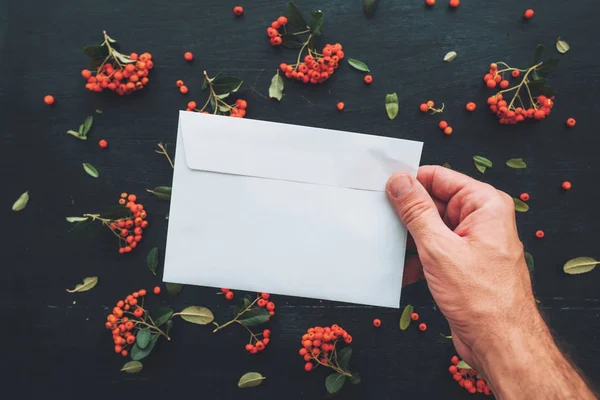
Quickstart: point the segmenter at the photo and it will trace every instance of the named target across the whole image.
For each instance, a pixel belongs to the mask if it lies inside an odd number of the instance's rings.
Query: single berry
[[[106,140],[103,139],[99,141],[99,146],[102,148],[106,148],[108,144]]]
[[[197,105],[195,101],[190,101],[187,106],[188,108],[193,110],[196,109]]]
[[[566,181],[562,183],[562,188],[566,191],[571,189],[572,185],[569,181]]]
[[[527,193],[521,193],[520,196],[519,196],[522,201],[526,202],[530,199],[530,195]]]
[[[345,104],[342,102],[338,102],[336,106],[339,111],[342,111],[344,108]]]
[[[534,16],[534,10],[530,9],[527,9],[524,14],[524,17],[529,20],[530,19]]]
[[[187,86],[182,86],[180,87],[180,91],[183,95],[184,94],[188,93],[188,89]]]
[[[92,76],[91,71],[90,71],[86,69],[85,69],[83,70],[82,70],[81,74],[84,79],[88,79]]]
[[[540,230],[538,230],[537,232],[536,230],[535,236],[540,239],[544,237],[545,235],[544,231]]]
[[[439,128],[443,130],[445,129],[449,126],[447,122],[443,120],[439,122]]]
[[[476,104],[474,102],[470,102],[466,104],[466,109],[470,112],[471,112],[475,111],[476,107]]]
[[[434,5],[436,0],[426,0],[426,5],[431,7],[432,6]]]
[[[225,294],[225,298],[228,300],[232,300],[234,296],[234,293],[231,291],[230,291]]]
[[[381,320],[379,319],[374,319],[373,321],[373,325],[376,327],[380,327],[381,325]]]
[[[269,299],[270,295],[269,293],[263,292],[261,294],[262,299],[267,300]]]
[[[508,87],[509,86],[509,82],[506,80],[501,80],[500,85],[499,85],[501,89],[504,89]]]
[[[460,4],[460,0],[450,0],[449,5],[453,8],[457,8]]]
[[[452,134],[453,132],[453,131],[452,127],[448,126],[448,127],[444,129],[444,134],[448,136]]]
[[[161,288],[158,286],[156,286],[155,288],[154,286],[153,293],[157,295],[161,293]]]
[[[413,312],[410,317],[412,319],[410,320],[417,321],[419,319],[419,315],[418,314]]]
[[[364,78],[364,82],[367,84],[371,84],[373,80],[373,77],[370,75],[366,75]]]
[[[518,70],[513,70],[511,74],[513,78],[516,78],[520,76],[520,71]]]
[[[307,371],[308,372],[312,370],[313,366],[314,365],[310,362],[307,362],[304,367],[305,371]]]
[[[185,52],[184,55],[184,59],[189,62],[191,62],[193,59],[194,58],[192,53],[190,52]]]
[[[418,327],[420,331],[426,331],[427,329],[427,325],[424,323],[420,323]]]
[[[489,79],[488,81],[487,79],[486,85],[490,88],[495,88],[497,84],[497,82],[493,79]]]
[[[280,24],[281,25],[285,25],[289,22],[288,21],[287,17],[283,16],[280,16],[277,20]]]
[[[48,105],[53,105],[55,101],[54,97],[51,95],[46,95],[44,98],[44,103]]]
[[[568,127],[574,127],[576,124],[576,120],[574,118],[571,118],[567,119],[566,123]]]
[[[429,108],[433,108],[435,104],[432,100],[430,100],[426,102],[427,107]]]
[[[451,363],[454,365],[457,365],[458,364],[460,360],[459,360],[458,356],[454,355],[451,359]]]
[[[427,112],[429,108],[427,105],[428,104],[422,103],[419,107],[420,111],[423,112]]]
[[[242,15],[244,11],[243,7],[239,6],[235,6],[233,9],[233,13],[237,16],[241,16]]]
[[[176,83],[177,86],[180,87],[184,86],[184,82],[181,80],[177,80]]]

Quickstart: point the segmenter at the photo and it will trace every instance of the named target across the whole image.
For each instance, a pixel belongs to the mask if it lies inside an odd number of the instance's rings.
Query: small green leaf
[[[235,92],[242,86],[243,82],[242,80],[236,77],[230,76],[218,76],[213,79],[211,84],[216,95],[218,96],[223,95],[227,95]]]
[[[527,165],[526,164],[523,160],[522,158],[514,158],[506,161],[506,165],[511,168],[520,169],[526,168]]]
[[[266,378],[259,373],[255,372],[250,372],[245,374],[239,379],[238,386],[240,388],[249,388],[259,386],[262,382]]]
[[[242,310],[244,310],[249,307],[252,302],[252,300],[250,296],[244,296],[242,300]]]
[[[457,364],[457,368],[468,369],[472,369],[472,367],[467,364],[467,363],[462,360]]]
[[[556,46],[557,49],[562,55],[570,50],[570,47],[568,43],[560,38],[557,39]]]
[[[338,373],[335,373],[328,376],[327,377],[325,381],[325,385],[328,393],[333,394],[339,391],[344,385],[346,381],[346,376],[342,375]]]
[[[74,226],[67,232],[73,233],[73,234],[81,232],[93,224],[93,219],[90,218],[80,222],[75,223]]]
[[[580,274],[586,273],[592,271],[600,262],[590,257],[578,257],[570,260],[565,263],[563,267],[564,272],[571,275]]]
[[[401,330],[405,330],[409,327],[411,320],[411,314],[413,313],[414,309],[412,305],[407,305],[404,309],[400,319],[399,325]]]
[[[452,170],[452,168],[449,163],[444,163],[442,166],[445,168]]]
[[[513,197],[514,204],[515,208],[515,211],[520,212],[526,212],[530,209],[529,208],[528,204],[524,202],[519,199]]]
[[[159,327],[163,325],[170,319],[174,312],[171,308],[167,307],[162,307],[157,310],[156,315],[157,316],[154,320],[157,327]]]
[[[168,336],[172,328],[173,324],[173,320],[171,319],[167,322],[165,332]]]
[[[359,384],[361,381],[361,377],[358,372],[354,372],[348,379],[351,384]]]
[[[22,193],[20,197],[13,203],[12,208],[13,211],[19,211],[23,210],[26,206],[29,200],[29,195],[27,190],[26,192]]]
[[[159,187],[155,187],[153,190],[147,189],[147,192],[151,193],[157,198],[160,200],[169,200],[171,199],[172,187],[160,186]]]
[[[143,370],[143,365],[141,362],[137,361],[130,361],[123,365],[121,369],[122,372],[131,373],[138,373]]]
[[[269,89],[269,97],[277,99],[279,101],[281,101],[283,94],[284,86],[284,82],[278,71],[275,74],[272,78]]]
[[[534,269],[534,260],[533,256],[529,252],[525,252],[524,254],[527,266],[528,269],[530,273],[533,273]]]
[[[301,30],[307,30],[307,24],[303,16],[293,1],[289,1],[286,6],[286,10],[285,14],[288,19],[288,22]]]
[[[311,12],[311,19],[310,28],[313,34],[317,36],[318,36],[322,35],[322,28],[324,21],[324,14],[321,10],[316,10]]]
[[[159,255],[159,251],[157,247],[154,247],[148,252],[147,257],[147,265],[150,271],[156,276],[156,272],[158,265],[159,260],[158,259]]]
[[[186,321],[189,322],[201,325],[205,325],[210,323],[214,320],[214,316],[212,312],[208,309],[204,307],[198,306],[191,306],[186,308],[180,312],[176,314]]]
[[[87,291],[95,287],[98,282],[98,277],[87,277],[83,279],[83,283],[79,284],[76,285],[74,289],[71,290],[67,289],[66,290],[68,293],[83,292]]]
[[[443,61],[447,62],[451,62],[457,57],[457,53],[454,51],[449,51],[444,57]]]
[[[142,349],[136,342],[131,350],[130,355],[133,361],[137,361],[141,360],[148,356],[151,352],[156,344],[156,343],[160,335],[152,335],[151,339],[146,347]]]
[[[558,67],[560,60],[556,58],[551,58],[546,61],[539,67],[537,69],[538,74],[543,75],[548,75]]]
[[[536,47],[533,58],[533,65],[537,64],[541,61],[544,50],[544,46],[540,44]]]
[[[182,291],[183,287],[183,285],[182,284],[174,283],[169,283],[165,282],[165,284],[168,294],[172,296],[176,296]]]
[[[365,14],[369,17],[373,16],[374,13],[378,2],[378,0],[363,0],[363,9]]]
[[[138,346],[142,349],[143,349],[147,348],[148,344],[149,344],[152,336],[149,328],[145,327],[147,328],[140,329],[137,334],[136,337],[136,342]]]
[[[352,350],[350,347],[346,347],[337,352],[337,360],[338,362],[340,367],[345,371],[349,371],[349,364],[352,354]]]
[[[95,167],[94,168],[91,164],[85,163],[83,163],[83,167],[86,173],[91,176],[95,178],[99,178],[99,174]]]
[[[270,315],[269,311],[264,308],[253,308],[248,311],[242,314],[239,318],[239,322],[245,326],[252,326],[259,325],[265,323],[270,320]]]
[[[103,111],[101,109],[97,109],[95,110],[96,114],[100,114],[99,115],[103,114]]]
[[[487,168],[492,168],[492,162],[488,159],[484,157],[480,156],[473,156],[473,161],[474,159],[475,163],[483,166]]]
[[[354,68],[360,71],[365,72],[370,72],[370,70],[367,65],[364,62],[351,58],[349,60],[348,58],[348,63]]]
[[[88,220],[88,217],[66,217],[66,220],[71,223],[78,222],[80,222]]]
[[[398,98],[396,93],[391,93],[393,94],[386,94],[385,101],[385,106],[387,114],[390,120],[392,120],[397,117],[398,111]]]
[[[98,45],[91,45],[89,46],[85,46],[83,49],[84,54],[93,59],[97,59],[99,58],[103,59],[107,57],[108,55],[108,51],[107,47]]]
[[[113,48],[113,53],[112,51],[113,56],[117,58],[118,59],[120,63],[125,64],[135,63],[138,61],[133,60],[128,56],[120,53],[116,51]]]
[[[81,140],[87,140],[87,138],[81,135],[81,133],[77,131],[72,130],[68,130],[67,133],[68,134],[73,136]]]
[[[475,163],[476,168],[480,171],[478,172],[484,173],[485,173],[485,172],[487,168],[485,166]]]
[[[82,131],[81,133],[83,137],[87,137],[87,135],[91,128],[93,124],[93,116],[88,116],[84,122],[83,125]]]

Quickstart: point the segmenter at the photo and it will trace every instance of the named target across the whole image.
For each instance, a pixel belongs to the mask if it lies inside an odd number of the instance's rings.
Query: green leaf
[[[457,57],[457,53],[454,51],[450,51],[444,56],[443,61],[447,62],[451,62]]]
[[[519,169],[523,169],[527,166],[525,162],[524,162],[522,158],[514,158],[506,161],[506,165],[511,168]]]
[[[146,327],[147,328],[140,329],[137,334],[136,337],[136,342],[140,349],[144,349],[147,348],[148,344],[149,344],[152,337],[150,329]]]
[[[467,364],[467,363],[462,360],[457,364],[457,368],[468,369],[472,369],[472,367]]]
[[[250,372],[245,374],[239,379],[238,386],[240,388],[249,388],[259,386],[262,382],[266,378],[259,373],[255,372]]]
[[[81,133],[77,131],[72,130],[68,130],[67,133],[68,134],[73,136],[81,140],[87,140],[87,138],[81,135]]]
[[[66,217],[66,220],[71,223],[78,222],[80,222],[88,220],[88,217]]]
[[[538,90],[545,86],[547,79],[543,78],[539,78],[531,81],[527,84],[531,90]]]
[[[135,63],[138,61],[132,60],[131,60],[129,56],[122,54],[118,52],[113,49],[113,56],[117,58],[121,64],[126,64]]]
[[[282,46],[289,49],[300,48],[303,46],[303,42],[301,41],[297,35],[287,34],[282,34],[281,36],[282,42],[281,46]]]
[[[90,70],[95,70],[99,68],[103,63],[104,62],[104,58],[94,58],[89,61],[88,66]]]
[[[524,252],[525,259],[526,261],[527,267],[530,273],[533,273],[534,269],[534,259],[532,255],[528,252]]]
[[[293,1],[289,1],[286,6],[286,10],[285,15],[288,19],[288,22],[301,30],[306,30],[308,26],[303,16]]]
[[[98,45],[92,45],[88,46],[85,46],[83,49],[84,54],[93,59],[101,58],[103,59],[107,57],[108,55],[108,48],[104,46]]]
[[[223,95],[232,93],[237,91],[242,85],[243,81],[237,77],[229,76],[218,76],[212,80],[212,85],[213,89],[216,95]]]
[[[171,319],[167,322],[165,332],[168,336],[172,328],[173,324],[173,320]]]
[[[283,94],[284,86],[284,82],[278,71],[275,74],[272,78],[269,89],[269,97],[277,99],[279,101],[281,101]]]
[[[214,320],[214,316],[212,312],[208,309],[204,307],[198,306],[191,306],[186,308],[180,312],[176,314],[186,321],[189,322],[201,325],[205,325],[210,323]]]
[[[570,260],[565,263],[563,267],[564,272],[571,275],[580,274],[586,273],[592,271],[600,262],[590,257],[578,257]]]
[[[87,220],[76,223],[75,224],[69,231],[71,233],[78,233],[84,230],[93,224],[93,219],[85,219]]]
[[[354,68],[360,71],[365,72],[370,72],[370,70],[367,65],[364,62],[351,58],[349,60],[348,58],[348,63]]]
[[[452,335],[445,335],[441,333],[440,332],[440,336],[446,339],[452,339]]]
[[[26,206],[29,200],[29,195],[27,190],[26,192],[22,193],[18,199],[13,203],[12,208],[13,211],[19,211],[23,210]]]
[[[513,198],[515,209],[515,211],[520,212],[527,212],[529,209],[529,205],[526,203],[517,198]]]
[[[154,317],[155,324],[158,328],[164,324],[170,319],[174,312],[171,308],[167,307],[162,307],[158,309],[156,313],[157,317],[155,319]]]
[[[311,19],[310,28],[313,34],[317,36],[323,35],[322,34],[322,28],[324,21],[324,14],[322,11],[318,10],[314,10],[311,14]]]
[[[533,58],[533,65],[537,64],[541,61],[544,50],[544,46],[540,44],[536,47]]]
[[[85,138],[87,138],[87,135],[91,128],[93,124],[93,116],[88,116],[85,121],[84,120],[83,127],[81,133],[81,135]]]
[[[349,364],[352,354],[352,350],[350,347],[346,347],[337,352],[337,360],[338,362],[340,367],[345,371],[349,371]]]
[[[442,166],[445,168],[452,170],[452,168],[449,163],[444,163]]]
[[[252,302],[252,300],[250,296],[244,296],[242,300],[242,310],[243,310],[249,307]]]
[[[409,327],[411,320],[411,314],[412,314],[414,310],[413,306],[409,304],[404,309],[401,316],[399,324],[401,330],[405,330]]]
[[[156,276],[156,272],[158,265],[159,260],[158,259],[159,255],[159,251],[157,247],[154,247],[148,252],[147,257],[147,265],[150,271]]]
[[[171,199],[172,187],[160,186],[159,187],[155,187],[153,190],[147,189],[147,192],[151,193],[157,198],[160,200],[169,200]]]
[[[103,111],[101,109],[97,109],[95,110],[96,114],[100,114],[99,115],[103,114]]]
[[[183,285],[182,284],[174,283],[169,283],[165,282],[165,284],[168,294],[172,296],[176,296],[182,291],[183,287]]]
[[[99,174],[95,167],[94,168],[91,164],[85,163],[83,163],[83,167],[86,173],[91,176],[95,178],[99,178]]]
[[[151,352],[156,344],[156,343],[160,335],[152,335],[151,339],[146,347],[142,349],[136,342],[130,351],[130,355],[133,361],[137,361],[141,360],[148,356]]]
[[[74,289],[71,290],[67,289],[66,290],[68,293],[83,292],[87,291],[95,287],[98,282],[98,277],[87,277],[83,279],[83,283],[79,284],[76,285]]]
[[[369,17],[373,16],[374,12],[375,12],[378,1],[379,0],[363,0],[363,9],[365,14]]]
[[[120,205],[111,208],[102,213],[102,216],[106,218],[113,219],[127,218],[131,216],[131,212],[127,207]]]
[[[476,168],[480,171],[478,172],[484,173],[485,173],[485,172],[487,168],[485,166],[475,163]]]
[[[556,48],[562,55],[570,50],[570,47],[568,43],[560,38],[559,36],[556,43]]]
[[[245,326],[252,326],[259,325],[265,323],[270,319],[270,315],[269,311],[264,308],[254,308],[242,314],[238,320],[242,324]]]
[[[492,168],[492,162],[488,159],[484,157],[480,156],[473,156],[473,161],[474,159],[475,163],[483,166],[487,168]]]
[[[348,378],[348,379],[351,384],[359,384],[361,381],[361,377],[359,373],[355,372]]]
[[[560,61],[559,59],[555,58],[551,58],[546,61],[539,67],[536,69],[539,75],[547,75],[549,74],[557,68]]]
[[[123,365],[121,369],[122,372],[131,373],[138,373],[143,370],[143,365],[141,362],[137,361],[130,361]]]
[[[395,119],[398,113],[398,98],[396,93],[391,93],[393,94],[386,94],[385,101],[385,106],[388,117],[391,120]]]
[[[328,393],[333,394],[339,391],[344,385],[346,381],[346,376],[342,375],[338,373],[335,373],[328,376],[327,377],[325,381],[325,385]]]

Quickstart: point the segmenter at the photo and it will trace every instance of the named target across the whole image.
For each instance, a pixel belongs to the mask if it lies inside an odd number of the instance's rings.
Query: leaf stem
[[[530,73],[538,67],[544,63],[542,62],[539,63],[529,68],[526,72],[521,82],[517,87],[516,85],[516,95],[518,95],[521,88],[523,84],[529,89],[527,85],[527,78]],[[509,108],[510,110],[514,103],[516,96],[513,98],[508,106],[508,110]],[[534,105],[535,107],[535,105],[532,101],[532,105]]]
[[[220,325],[212,332],[215,333],[221,329],[236,322],[238,322],[239,324],[238,318],[246,312],[250,310],[250,309],[260,298],[260,296],[256,296],[258,297],[249,305],[243,310],[238,313],[233,319],[222,325]]]
[[[155,152],[159,154],[163,154],[167,159],[172,168],[174,169],[174,165],[172,160],[169,155],[166,149],[166,147],[162,142],[157,145],[161,150],[162,151],[155,150]]]
[[[312,33],[311,36],[310,34],[300,50],[298,55],[295,69],[297,69],[298,65],[299,65],[302,54],[304,50],[310,41],[312,37]],[[309,50],[309,55],[310,53],[310,48]]]

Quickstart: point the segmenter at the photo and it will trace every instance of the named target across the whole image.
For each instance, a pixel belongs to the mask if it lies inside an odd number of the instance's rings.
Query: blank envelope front
[[[279,294],[399,308],[407,229],[398,220],[386,198],[385,185],[389,176],[398,171],[416,175],[423,143],[411,141],[316,128],[187,112],[180,112],[163,281]]]

